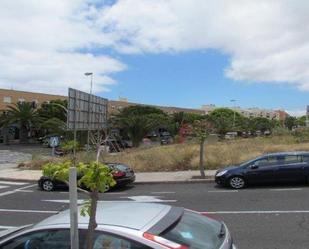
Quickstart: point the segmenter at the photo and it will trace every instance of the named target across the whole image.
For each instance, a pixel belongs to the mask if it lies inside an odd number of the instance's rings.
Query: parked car
[[[218,185],[229,186],[235,189],[241,189],[250,184],[273,183],[309,182],[309,152],[283,152],[279,153],[267,154],[248,161],[236,166],[232,166],[216,171],[215,180]]]
[[[110,248],[119,249],[123,248],[142,249],[148,249],[152,248],[157,249],[187,249],[191,248],[200,249],[237,249],[233,243],[230,232],[223,222],[208,217],[196,212],[182,208],[159,204],[149,203],[125,202],[109,202],[105,203],[98,203],[96,220],[97,226],[93,239],[94,241],[93,248],[97,249]],[[46,249],[57,248],[70,248],[70,211],[66,210],[50,217],[36,224],[3,231],[0,232],[0,248]],[[79,249],[86,249],[86,235],[88,226],[89,218],[79,215],[78,219],[79,237]]]
[[[106,164],[112,171],[113,177],[117,184],[113,187],[118,187],[128,185],[128,184],[132,184],[135,180],[135,174],[133,170],[128,166],[123,164],[113,163],[106,163]],[[54,179],[44,176],[43,176],[38,180],[38,184],[41,189],[45,191],[51,191],[57,188],[63,188],[67,187],[67,184],[62,181]],[[107,192],[110,188],[111,187],[107,186],[106,190]],[[82,176],[77,177],[80,179]]]

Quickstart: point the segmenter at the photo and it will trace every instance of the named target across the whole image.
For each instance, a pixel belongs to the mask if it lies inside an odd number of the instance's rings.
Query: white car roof
[[[147,227],[155,224],[165,215],[169,212],[172,207],[167,205],[149,203],[145,203],[129,202],[124,201],[122,202],[98,202],[97,210],[96,221],[98,225],[107,225],[130,228],[131,229],[140,230],[144,227]],[[50,226],[70,224],[70,215],[69,210],[61,212],[46,219],[36,224],[34,227],[38,227],[42,226],[46,227]],[[80,215],[80,211],[81,207],[79,207],[79,215],[78,220],[79,224],[88,224],[89,220],[88,216],[84,217]]]

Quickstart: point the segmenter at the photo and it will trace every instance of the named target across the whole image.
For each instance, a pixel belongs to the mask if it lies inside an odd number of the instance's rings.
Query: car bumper
[[[133,176],[120,178],[114,180],[116,180],[116,186],[122,186],[126,185],[131,184],[134,182],[136,177],[135,176],[134,174]]]
[[[228,184],[228,179],[226,177],[222,176],[219,177],[215,176],[215,182],[219,185],[223,186],[227,186]]]

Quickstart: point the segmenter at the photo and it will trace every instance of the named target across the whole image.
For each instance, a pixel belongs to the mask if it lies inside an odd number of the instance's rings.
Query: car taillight
[[[189,247],[182,245],[166,239],[162,237],[145,232],[143,235],[143,237],[149,240],[157,243],[164,246],[169,248],[172,249],[189,249]]]
[[[212,219],[219,221],[222,220],[220,218],[213,214],[210,214],[206,212],[201,212],[200,214],[209,218]]]
[[[120,177],[125,176],[125,173],[121,171],[115,171],[112,173],[114,177]]]

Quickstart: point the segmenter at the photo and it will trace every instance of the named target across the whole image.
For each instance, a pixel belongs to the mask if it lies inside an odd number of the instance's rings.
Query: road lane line
[[[268,189],[271,191],[299,191],[303,189],[301,188],[279,188],[275,189]]]
[[[207,192],[212,193],[234,193],[239,191],[237,190],[215,190],[211,191],[211,190]]]
[[[7,192],[0,193],[0,197],[3,196],[4,196],[16,193],[15,191],[5,191]]]
[[[14,190],[8,191],[1,193],[0,192],[0,197],[3,196],[10,195],[16,193],[17,193],[22,190],[24,190],[28,188],[35,187],[33,186],[37,186],[37,184],[31,184],[33,185],[28,185]]]
[[[9,185],[14,185],[19,186],[28,184],[25,182],[20,182],[6,181],[0,181],[0,184]]]
[[[151,194],[175,194],[175,192],[171,192],[167,191],[164,192],[164,191],[160,192],[151,192]]]
[[[27,210],[11,209],[0,209],[0,212],[13,212],[28,213],[49,213],[53,214],[53,213],[55,214],[60,212],[58,211],[53,211],[37,210]]]
[[[204,212],[200,212],[203,214],[294,214],[309,213],[309,210],[275,210],[271,211],[216,211]]]
[[[0,189],[8,188],[10,186],[6,186],[0,185]]]

